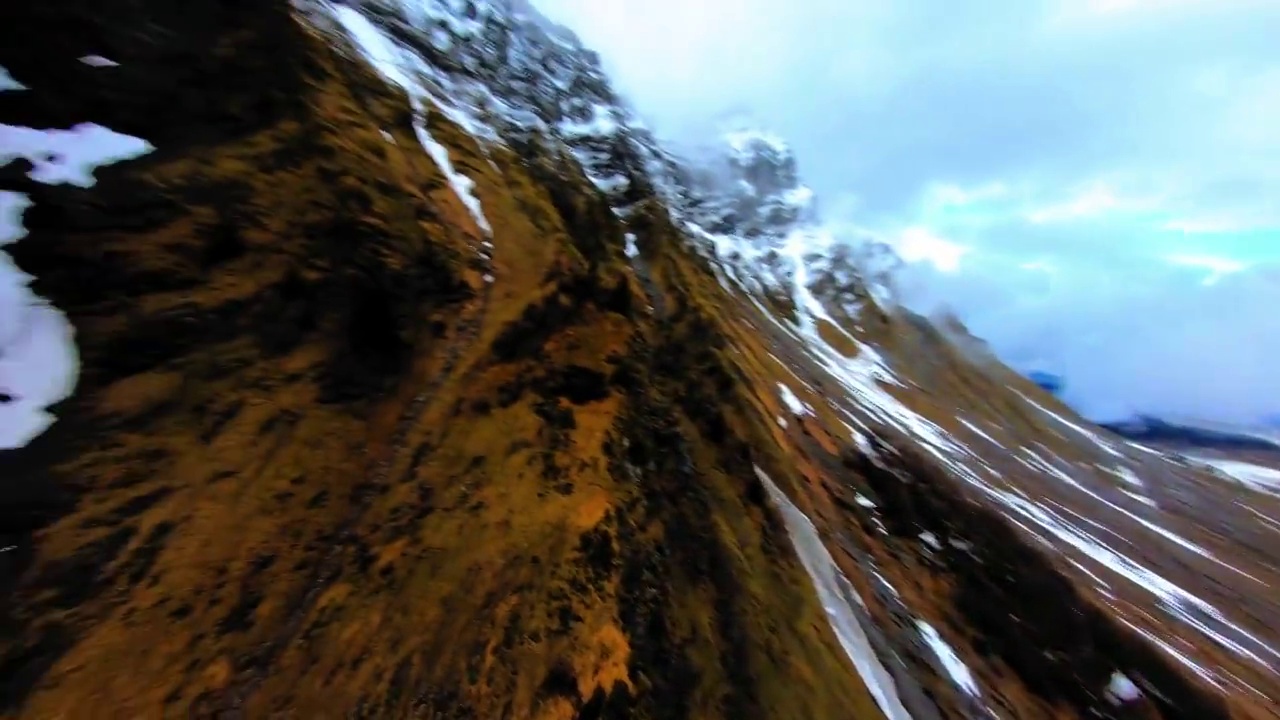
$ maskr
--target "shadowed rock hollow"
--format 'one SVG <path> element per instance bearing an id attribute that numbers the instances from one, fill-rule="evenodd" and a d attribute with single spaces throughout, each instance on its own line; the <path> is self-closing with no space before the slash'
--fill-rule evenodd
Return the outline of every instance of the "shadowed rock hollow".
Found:
<path id="1" fill-rule="evenodd" d="M 1275 718 L 1277 643 L 1276 497 L 1189 461 L 1131 445 L 1081 422 L 1034 387 L 922 319 L 892 308 L 844 247 L 809 258 L 796 240 L 817 236 L 786 148 L 747 144 L 771 160 L 732 162 L 770 202 L 719 192 L 659 145 L 611 90 L 594 54 L 521 3 L 54 2 L 0 8 L 0 64 L 27 89 L 0 91 L 3 122 L 45 130 L 92 122 L 150 142 L 153 152 L 99 169 L 90 188 L 37 181 L 27 160 L 5 158 L 0 188 L 29 195 L 24 238 L 4 250 L 75 327 L 82 374 L 51 428 L 21 449 L 0 452 L 0 712 L 12 717 L 843 718 L 1080 717 Z"/>

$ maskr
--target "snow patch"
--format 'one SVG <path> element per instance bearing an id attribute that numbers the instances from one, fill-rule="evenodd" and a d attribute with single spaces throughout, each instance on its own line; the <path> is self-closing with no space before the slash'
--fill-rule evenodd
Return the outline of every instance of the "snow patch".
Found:
<path id="1" fill-rule="evenodd" d="M 779 393 L 780 397 L 784 403 L 793 414 L 798 416 L 807 414 L 813 415 L 812 409 L 798 398 L 788 386 L 782 383 L 778 383 Z"/>
<path id="2" fill-rule="evenodd" d="M 1081 563 L 1073 559 L 1069 559 L 1069 562 L 1078 570 L 1091 578 L 1096 583 L 1098 588 L 1104 589 L 1104 593 L 1111 597 L 1110 591 L 1111 585 Z"/>
<path id="3" fill-rule="evenodd" d="M 1217 688 L 1221 690 L 1222 686 L 1215 674 L 1197 663 L 1185 654 L 1154 634 L 1136 625 L 1123 617 L 1116 616 L 1120 621 L 1143 636 L 1148 640 L 1159 647 L 1165 652 Z"/>
<path id="4" fill-rule="evenodd" d="M 1095 498 L 1100 499 L 1097 495 L 1083 486 L 1079 481 L 1067 474 L 1053 463 L 1029 448 L 1022 448 L 1022 452 L 1034 462 L 1027 465 L 1048 473 L 1061 480 L 1065 483 Z M 1057 456 L 1051 454 L 1052 459 L 1059 460 Z"/>
<path id="5" fill-rule="evenodd" d="M 637 258 L 640 254 L 638 248 L 636 234 L 628 232 L 624 236 L 624 252 L 627 257 L 631 259 Z"/>
<path id="6" fill-rule="evenodd" d="M 412 95 L 421 96 L 423 90 L 420 83 L 409 75 L 402 66 L 405 62 L 405 53 L 394 42 L 388 38 L 363 15 L 351 7 L 341 5 L 331 6 L 334 18 L 347 32 L 363 57 L 385 78 L 404 89 Z"/>
<path id="7" fill-rule="evenodd" d="M 1164 610 L 1171 616 L 1193 628 L 1220 646 L 1270 669 L 1272 665 L 1264 656 L 1280 658 L 1280 654 L 1243 628 L 1227 619 L 1221 611 L 1207 602 L 1119 552 L 1072 524 L 1050 509 L 1013 494 L 995 489 L 979 481 L 973 485 L 1022 518 L 1037 526 L 1106 568 L 1153 595 Z M 1225 629 L 1244 638 L 1245 642 L 1239 642 L 1225 636 L 1214 625 Z M 1147 522 L 1120 509 L 1150 528 L 1156 529 Z M 1188 542 L 1173 536 L 1180 545 Z M 1012 517 L 1012 521 L 1031 531 Z M 1192 550 L 1203 552 L 1199 547 Z"/>
<path id="8" fill-rule="evenodd" d="M 850 428 L 854 442 L 862 453 L 869 458 L 875 458 L 875 450 L 865 435 L 858 431 Z"/>
<path id="9" fill-rule="evenodd" d="M 1114 474 L 1129 485 L 1136 488 L 1140 488 L 1144 487 L 1144 483 L 1133 471 L 1121 465 L 1114 469 Z"/>
<path id="10" fill-rule="evenodd" d="M 791 258 L 793 265 L 792 289 L 796 303 L 798 319 L 798 333 L 775 321 L 767 312 L 766 317 L 804 343 L 813 358 L 857 400 L 861 406 L 882 421 L 921 441 L 922 447 L 947 466 L 954 468 L 955 464 L 942 451 L 958 451 L 948 434 L 935 424 L 910 409 L 882 386 L 905 386 L 888 368 L 881 357 L 875 350 L 844 332 L 807 287 L 808 273 L 803 257 L 806 248 L 813 246 L 804 239 L 812 233 L 797 231 L 790 235 L 781 253 Z M 843 333 L 846 341 L 856 349 L 855 357 L 846 357 L 824 340 L 818 330 L 819 320 L 825 320 L 838 332 Z M 847 419 L 854 420 L 853 414 L 842 408 L 836 407 Z"/>
<path id="11" fill-rule="evenodd" d="M 468 210 L 476 224 L 486 235 L 492 236 L 492 229 L 484 214 L 479 199 L 474 195 L 475 182 L 455 169 L 449 157 L 448 150 L 442 144 L 435 140 L 421 123 L 415 122 L 415 132 L 420 142 L 446 177 L 454 192 Z"/>
<path id="12" fill-rule="evenodd" d="M 942 638 L 934 627 L 924 620 L 917 620 L 916 624 L 919 631 L 955 684 L 971 696 L 976 697 L 980 696 L 980 690 L 970 671 L 948 643 Z"/>
<path id="13" fill-rule="evenodd" d="M 95 67 L 116 67 L 120 64 L 116 62 L 99 55 L 86 55 L 78 59 L 83 63 Z"/>
<path id="14" fill-rule="evenodd" d="M 1033 459 L 1034 463 L 1018 458 L 1027 467 L 1049 472 L 1094 500 L 1124 515 L 1165 539 L 1185 549 L 1250 579 L 1258 581 L 1258 579 L 1217 558 L 1206 549 L 1106 499 L 1059 470 L 1053 465 L 1030 449 L 1024 448 L 1023 452 Z M 1087 518 L 1066 510 L 1081 520 L 1106 531 L 1113 532 L 1108 529 Z M 1127 494 L 1136 497 L 1145 504 L 1150 503 L 1153 507 L 1155 503 L 1144 497 L 1122 490 Z"/>
<path id="15" fill-rule="evenodd" d="M 1156 508 L 1160 507 L 1155 501 L 1148 497 L 1125 489 L 1121 489 L 1121 492 L 1128 497 L 1140 503 L 1149 507 Z"/>
<path id="16" fill-rule="evenodd" d="M 50 427 L 56 419 L 46 408 L 72 395 L 76 384 L 79 360 L 74 340 L 74 328 L 62 313 L 30 292 L 26 285 L 30 278 L 19 273 L 4 253 L 0 266 L 0 319 L 7 328 L 17 329 L 0 339 L 0 391 L 6 395 L 6 401 L 0 403 L 0 449 L 13 449 L 23 447 Z"/>
<path id="17" fill-rule="evenodd" d="M 1125 675 L 1119 671 L 1113 672 L 1106 690 L 1106 697 L 1115 705 L 1121 705 L 1125 703 L 1134 702 L 1142 698 L 1143 694 L 1135 684 Z"/>
<path id="18" fill-rule="evenodd" d="M 55 419 L 46 408 L 70 396 L 76 387 L 79 365 L 73 326 L 60 311 L 30 291 L 28 284 L 32 278 L 16 267 L 6 253 L 0 253 L 0 395 L 0 449 L 21 448 L 49 428 Z M 96 182 L 93 173 L 97 167 L 142 155 L 154 149 L 146 141 L 86 122 L 68 130 L 44 130 L 0 124 L 0 166 L 18 157 L 26 157 L 34 166 L 27 176 L 42 183 L 91 187 Z M 26 236 L 21 217 L 31 202 L 25 194 L 4 191 L 0 193 L 0 246 L 14 242 Z"/>
<path id="19" fill-rule="evenodd" d="M 1127 445 L 1144 453 L 1163 459 L 1165 457 L 1164 453 L 1158 451 L 1139 443 L 1133 442 L 1126 442 Z"/>
<path id="20" fill-rule="evenodd" d="M 584 121 L 566 120 L 557 124 L 556 128 L 562 137 L 568 140 L 590 137 L 594 138 L 611 136 L 617 133 L 621 128 L 611 109 L 603 105 L 597 104 L 592 106 L 590 117 Z"/>
<path id="21" fill-rule="evenodd" d="M 587 176 L 594 186 L 602 192 L 608 195 L 624 192 L 630 187 L 631 181 L 625 175 L 617 174 L 602 176 L 588 172 Z"/>
<path id="22" fill-rule="evenodd" d="M 937 537 L 934 533 L 928 531 L 920 532 L 918 537 L 926 544 L 935 550 L 941 550 L 942 546 Z"/>
<path id="23" fill-rule="evenodd" d="M 920 441 L 921 447 L 954 472 L 961 473 L 967 471 L 947 454 L 958 455 L 962 450 L 942 428 L 909 408 L 885 387 L 906 387 L 889 369 L 881 356 L 871 347 L 845 332 L 808 288 L 808 271 L 804 258 L 805 254 L 830 242 L 829 233 L 821 229 L 807 228 L 794 231 L 788 236 L 780 251 L 781 256 L 790 260 L 792 273 L 788 281 L 797 311 L 795 324 L 780 321 L 758 303 L 748 290 L 747 297 L 761 312 L 763 318 L 804 346 L 811 357 L 845 388 L 860 407 L 881 421 Z M 826 321 L 833 330 L 842 334 L 856 353 L 850 358 L 833 347 L 818 332 L 818 321 Z M 865 426 L 851 411 L 838 405 L 833 405 L 863 452 L 870 455 L 870 446 L 852 425 Z M 687 229 L 714 242 L 718 239 L 693 223 L 686 223 Z M 721 236 L 733 247 L 742 241 Z"/>
<path id="24" fill-rule="evenodd" d="M 1280 522 L 1275 519 L 1260 512 L 1246 504 L 1236 501 L 1236 505 L 1245 509 L 1255 516 L 1272 530 L 1280 533 Z"/>
<path id="25" fill-rule="evenodd" d="M 896 598 L 901 599 L 901 597 L 895 586 L 877 570 L 872 569 L 872 572 L 878 581 Z"/>
<path id="26" fill-rule="evenodd" d="M 28 87 L 19 82 L 11 76 L 7 69 L 2 65 L 0 65 L 0 92 L 7 91 L 17 91 L 30 89 Z"/>
<path id="27" fill-rule="evenodd" d="M 910 715 L 899 698 L 893 678 L 875 654 L 853 606 L 850 596 L 860 601 L 822 542 L 817 530 L 807 516 L 805 516 L 759 467 L 754 467 L 756 474 L 782 515 L 798 555 L 813 583 L 835 634 L 845 652 L 852 662 L 883 713 L 891 720 L 912 720 Z"/>
<path id="28" fill-rule="evenodd" d="M 1280 470 L 1244 462 L 1200 457 L 1188 457 L 1195 462 L 1209 467 L 1246 486 L 1258 491 L 1273 494 L 1280 494 Z"/>
<path id="29" fill-rule="evenodd" d="M 0 167 L 18 157 L 25 157 L 35 167 L 27 174 L 31 179 L 48 184 L 66 183 L 87 188 L 96 183 L 92 172 L 98 167 L 144 155 L 154 149 L 149 143 L 138 138 L 118 133 L 95 123 L 81 123 L 68 130 L 42 130 L 0 123 Z"/>
<path id="30" fill-rule="evenodd" d="M 0 245 L 4 245 L 15 241 L 25 236 L 26 232 L 22 224 L 22 217 L 26 208 L 32 205 L 26 194 L 8 191 L 0 191 Z"/>
<path id="31" fill-rule="evenodd" d="M 991 436 L 979 428 L 974 424 L 963 418 L 958 418 L 961 423 L 972 432 L 994 445 L 998 447 L 1002 447 L 999 443 L 994 440 Z"/>
<path id="32" fill-rule="evenodd" d="M 397 144 L 392 134 L 384 129 L 381 129 L 380 132 L 381 135 L 386 142 L 393 144 Z"/>
<path id="33" fill-rule="evenodd" d="M 790 153 L 790 148 L 784 139 L 773 133 L 757 129 L 748 129 L 729 132 L 724 136 L 729 145 L 739 157 L 749 157 L 755 154 L 758 148 L 763 147 L 781 155 Z"/>

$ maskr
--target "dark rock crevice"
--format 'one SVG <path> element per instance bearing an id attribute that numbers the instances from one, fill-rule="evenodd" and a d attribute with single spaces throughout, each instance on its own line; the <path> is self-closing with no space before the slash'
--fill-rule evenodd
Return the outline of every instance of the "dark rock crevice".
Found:
<path id="1" fill-rule="evenodd" d="M 669 622 L 677 616 L 677 594 L 695 589 L 700 579 L 708 579 L 715 609 L 717 635 L 722 644 L 719 667 L 731 677 L 721 700 L 726 717 L 759 717 L 759 699 L 755 696 L 749 651 L 745 647 L 747 632 L 737 624 L 743 615 L 733 604 L 737 597 L 732 560 L 725 554 L 722 540 L 707 526 L 706 519 L 713 512 L 711 502 L 697 476 L 674 418 L 657 408 L 637 408 L 628 423 L 626 460 L 614 459 L 610 472 L 624 478 L 629 471 L 622 461 L 640 469 L 639 495 L 633 504 L 619 511 L 620 578 L 619 619 L 631 645 L 630 674 L 648 680 L 635 699 L 639 717 L 686 718 L 694 706 L 692 696 L 701 680 L 694 661 L 680 647 L 691 641 Z M 661 541 L 645 541 L 646 529 L 658 521 L 663 529 Z"/>
<path id="2" fill-rule="evenodd" d="M 169 3 L 158 0 L 117 1 L 65 0 L 54 3 L 19 3 L 6 6 L 0 26 L 0 61 L 14 78 L 28 86 L 29 91 L 0 93 L 0 116 L 13 123 L 35 127 L 66 127 L 91 120 L 123 133 L 139 136 L 168 151 L 249 133 L 280 117 L 304 114 L 306 106 L 305 79 L 317 71 L 302 41 L 303 32 L 288 3 L 224 2 Z M 89 55 L 102 55 L 119 65 L 107 68 L 90 66 L 79 59 Z M 57 28 L 57 33 L 32 32 L 32 28 Z"/>

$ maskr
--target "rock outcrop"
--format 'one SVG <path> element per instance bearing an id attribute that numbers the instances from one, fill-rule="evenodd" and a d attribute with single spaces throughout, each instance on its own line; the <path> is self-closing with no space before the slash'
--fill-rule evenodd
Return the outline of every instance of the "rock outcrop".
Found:
<path id="1" fill-rule="evenodd" d="M 963 330 L 895 310 L 867 260 L 830 241 L 800 196 L 795 160 L 772 142 L 743 141 L 724 169 L 694 167 L 666 152 L 611 89 L 594 54 L 523 2 L 193 2 L 61 0 L 0 8 L 0 63 L 23 89 L 0 90 L 0 118 L 41 131 L 94 123 L 150 144 L 145 154 L 97 169 L 89 186 L 50 184 L 38 167 L 67 159 L 1 155 L 0 188 L 29 196 L 24 237 L 4 249 L 73 327 L 81 369 L 73 396 L 49 409 L 57 421 L 22 448 L 0 452 L 0 713 L 14 717 L 843 718 L 954 717 L 1275 718 L 1279 497 L 1089 427 L 1030 383 L 966 346 Z M 752 187 L 710 182 L 709 169 Z"/>

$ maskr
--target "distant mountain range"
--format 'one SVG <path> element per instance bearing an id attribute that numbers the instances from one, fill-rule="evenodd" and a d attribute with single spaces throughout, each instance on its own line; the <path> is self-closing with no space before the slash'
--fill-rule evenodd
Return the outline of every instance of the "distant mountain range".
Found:
<path id="1" fill-rule="evenodd" d="M 1280 431 L 1241 427 L 1205 421 L 1173 421 L 1146 416 L 1139 416 L 1132 419 L 1098 424 L 1102 427 L 1126 438 L 1141 441 L 1236 450 L 1280 450 Z"/>
<path id="2" fill-rule="evenodd" d="M 1053 395 L 1057 396 L 1061 393 L 1064 383 L 1062 376 L 1040 371 L 1032 371 L 1026 375 L 1030 380 L 1040 387 Z"/>
<path id="3" fill-rule="evenodd" d="M 1143 415 L 1138 415 L 1127 419 L 1097 423 L 1102 427 L 1123 437 L 1144 442 L 1202 447 L 1226 450 L 1280 450 L 1280 414 L 1266 419 L 1258 426 L 1252 427 L 1198 419 L 1174 419 Z M 1047 392 L 1059 398 L 1065 385 L 1064 376 L 1042 371 L 1026 372 L 1026 377 Z"/>

